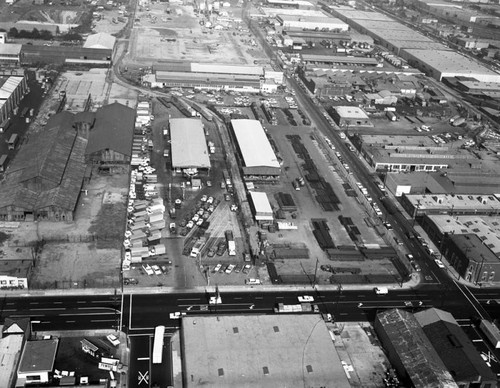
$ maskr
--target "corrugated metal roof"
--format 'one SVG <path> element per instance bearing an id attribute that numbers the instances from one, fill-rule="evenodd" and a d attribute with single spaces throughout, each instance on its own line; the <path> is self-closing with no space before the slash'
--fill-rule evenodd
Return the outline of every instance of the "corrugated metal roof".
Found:
<path id="1" fill-rule="evenodd" d="M 0 89 L 0 99 L 4 99 L 5 100 L 9 98 L 16 89 L 17 88 L 19 84 L 23 82 L 23 77 L 20 77 L 10 76 L 5 82 Z"/>
<path id="2" fill-rule="evenodd" d="M 247 119 L 240 119 L 236 120 L 230 120 L 242 155 L 245 167 L 269 167 L 280 168 L 280 165 L 263 128 L 259 121 Z"/>
<path id="3" fill-rule="evenodd" d="M 175 119 L 170 119 L 171 137 L 171 143 L 172 165 L 175 168 L 210 168 L 210 162 L 209 155 L 204 132 L 203 125 L 200 119 L 179 118 Z"/>

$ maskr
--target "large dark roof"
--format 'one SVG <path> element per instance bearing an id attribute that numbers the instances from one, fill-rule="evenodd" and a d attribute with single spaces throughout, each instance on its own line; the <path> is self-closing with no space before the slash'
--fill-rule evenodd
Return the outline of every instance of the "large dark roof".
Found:
<path id="1" fill-rule="evenodd" d="M 398 309 L 391 309 L 377 314 L 377 321 L 375 325 L 377 331 L 382 330 L 389 339 L 408 375 L 412 383 L 416 388 L 445 387 L 458 387 L 451 375 L 448 371 L 414 316 L 410 313 L 406 311 Z"/>
<path id="2" fill-rule="evenodd" d="M 0 187 L 0 208 L 13 206 L 30 211 L 37 210 L 50 206 L 56 206 L 63 209 L 73 211 L 76 205 L 83 180 L 85 169 L 84 152 L 88 141 L 78 136 L 72 125 L 74 117 L 70 112 L 63 112 L 49 119 L 44 131 L 30 137 L 27 142 L 21 148 L 8 170 L 5 182 Z M 24 183 L 35 181 L 43 184 L 43 189 L 35 191 L 32 186 Z"/>
<path id="3" fill-rule="evenodd" d="M 96 119 L 94 126 L 90 132 L 89 140 L 85 154 L 87 155 L 107 149 L 129 156 L 131 156 L 132 141 L 134 128 L 135 116 L 135 110 L 119 103 L 114 103 L 101 107 L 95 114 Z"/>
<path id="4" fill-rule="evenodd" d="M 50 372 L 53 371 L 58 345 L 58 339 L 52 339 L 50 340 L 28 341 L 25 345 L 18 370 L 19 373 Z"/>
<path id="5" fill-rule="evenodd" d="M 496 381 L 495 375 L 483 360 L 474 346 L 471 341 L 460 327 L 452 315 L 444 311 L 432 308 L 427 310 L 416 313 L 415 317 L 423 329 L 438 354 L 454 378 L 458 382 Z"/>

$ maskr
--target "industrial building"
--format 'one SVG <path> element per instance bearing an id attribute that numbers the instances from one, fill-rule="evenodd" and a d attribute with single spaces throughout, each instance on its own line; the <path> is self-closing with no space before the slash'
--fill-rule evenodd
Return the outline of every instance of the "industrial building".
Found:
<path id="1" fill-rule="evenodd" d="M 453 51 L 443 50 L 414 49 L 410 48 L 406 48 L 401 51 L 401 56 L 408 61 L 410 65 L 418 68 L 425 72 L 428 76 L 440 81 L 445 77 L 470 77 L 482 82 L 493 83 L 500 83 L 500 74 L 488 69 L 477 62 L 465 56 Z"/>
<path id="2" fill-rule="evenodd" d="M 279 179 L 281 171 L 281 166 L 266 134 L 260 122 L 256 120 L 244 119 L 239 119 L 235 120 L 230 120 L 238 149 L 240 153 L 242 164 L 243 176 L 246 181 L 273 181 Z"/>
<path id="3" fill-rule="evenodd" d="M 497 195 L 477 195 L 443 194 L 426 194 L 422 195 L 418 194 L 406 194 L 402 196 L 401 204 L 408 214 L 412 217 L 423 217 L 424 215 L 439 214 L 470 215 L 498 215 L 500 212 L 500 201 Z"/>
<path id="4" fill-rule="evenodd" d="M 0 219 L 10 221 L 30 221 L 39 220 L 62 221 L 72 221 L 83 183 L 84 174 L 86 169 L 84 155 L 87 144 L 87 140 L 78 135 L 72 124 L 73 115 L 68 112 L 62 112 L 51 117 L 42 132 L 32 135 L 26 143 L 22 145 L 16 157 L 7 169 L 4 180 L 0 185 Z"/>
<path id="5" fill-rule="evenodd" d="M 83 45 L 84 48 L 95 49 L 104 49 L 113 51 L 116 43 L 116 38 L 109 34 L 100 32 L 102 33 L 93 34 L 89 35 Z"/>
<path id="6" fill-rule="evenodd" d="M 21 62 L 21 55 L 22 45 L 20 44 L 6 43 L 8 44 L 0 44 L 0 63 L 4 66 L 8 65 L 13 66 L 19 66 Z"/>
<path id="7" fill-rule="evenodd" d="M 23 335 L 7 335 L 0 339 L 0 354 L 2 355 L 2 359 L 0 373 L 0 386 L 5 387 L 10 387 L 15 386 L 16 376 L 15 372 L 18 366 L 23 347 L 25 340 Z"/>
<path id="8" fill-rule="evenodd" d="M 78 46 L 62 46 L 26 45 L 22 45 L 21 56 L 21 64 L 29 66 L 48 64 L 63 64 L 67 66 L 79 66 L 106 67 L 111 66 L 113 50 L 106 48 L 89 48 Z"/>
<path id="9" fill-rule="evenodd" d="M 273 221 L 274 220 L 272 208 L 266 193 L 264 192 L 260 192 L 250 191 L 249 193 L 251 200 L 252 208 L 255 220 L 258 222 L 264 221 L 265 222 Z"/>
<path id="10" fill-rule="evenodd" d="M 211 165 L 210 162 L 203 124 L 200 119 L 182 118 L 171 118 L 169 122 L 170 126 L 172 168 L 180 171 L 189 176 L 194 176 L 198 174 L 199 170 L 209 170 Z"/>
<path id="11" fill-rule="evenodd" d="M 192 63 L 173 63 L 168 65 L 158 65 L 154 67 L 152 74 L 148 74 L 142 78 L 142 82 L 147 85 L 153 88 L 174 87 L 185 87 L 203 90 L 217 90 L 234 91 L 252 93 L 259 93 L 261 90 L 262 80 L 265 74 L 262 66 Z"/>
<path id="12" fill-rule="evenodd" d="M 75 115 L 75 121 L 81 135 L 88 139 L 88 143 L 85 152 L 85 159 L 87 163 L 99 165 L 100 170 L 110 172 L 127 168 L 132 156 L 132 149 L 133 135 L 135 120 L 135 110 L 117 102 L 101 107 L 95 113 L 87 112 Z M 87 124 L 90 120 L 92 125 L 85 125 L 82 127 L 79 123 L 83 122 Z"/>
<path id="13" fill-rule="evenodd" d="M 153 88 L 178 87 L 191 88 L 199 90 L 214 90 L 233 91 L 247 93 L 259 93 L 261 89 L 261 77 L 256 75 L 238 75 L 216 74 L 181 72 L 175 72 L 157 71 L 156 73 L 145 75 L 142 80 L 143 84 L 147 85 Z"/>
<path id="14" fill-rule="evenodd" d="M 336 123 L 339 127 L 348 129 L 354 127 L 373 127 L 373 125 L 365 112 L 361 108 L 353 106 L 335 106 L 330 109 L 330 114 Z"/>
<path id="15" fill-rule="evenodd" d="M 500 231 L 499 224 L 500 218 L 498 214 L 493 216 L 477 215 L 463 216 L 451 215 L 425 215 L 420 222 L 421 226 L 436 245 L 440 246 L 441 251 L 460 276 L 471 282 L 497 282 L 499 279 L 492 268 L 500 263 Z M 465 239 L 466 243 L 462 241 L 448 241 L 451 237 L 466 236 L 476 236 L 479 240 L 472 238 Z M 457 252 L 461 243 L 467 245 L 463 252 Z M 483 271 L 478 268 L 483 260 L 480 254 L 484 255 Z M 484 271 L 488 271 L 488 275 L 484 275 Z"/>
<path id="16" fill-rule="evenodd" d="M 414 315 L 407 311 L 398 309 L 382 311 L 376 315 L 374 327 L 378 337 L 383 346 L 392 365 L 401 376 L 416 388 L 442 387 L 451 388 L 459 388 L 453 378 Z"/>
<path id="17" fill-rule="evenodd" d="M 302 9 L 306 10 L 315 8 L 314 4 L 308 1 L 304 0 L 266 0 L 266 4 L 271 7 L 277 7 L 287 9 L 285 8 Z"/>
<path id="18" fill-rule="evenodd" d="M 359 67 L 370 68 L 377 67 L 381 65 L 376 58 L 364 57 L 333 55 L 305 54 L 301 54 L 302 62 L 307 65 L 313 66 L 318 65 L 320 66 L 325 65 L 329 67 L 335 66 L 346 67 Z"/>
<path id="19" fill-rule="evenodd" d="M 295 387 L 328 387 L 334 380 L 336 388 L 347 388 L 351 386 L 325 323 L 320 316 L 313 314 L 289 315 L 224 315 L 214 316 L 182 317 L 181 343 L 183 347 L 183 383 L 185 387 L 215 387 L 220 388 L 241 386 L 269 388 L 278 386 Z"/>
<path id="20" fill-rule="evenodd" d="M 54 370 L 54 365 L 59 343 L 59 339 L 47 339 L 49 340 L 29 341 L 26 342 L 22 353 L 17 372 L 17 379 L 16 386 L 23 386 L 26 384 L 45 384 L 49 383 L 52 374 Z"/>
<path id="21" fill-rule="evenodd" d="M 467 150 L 442 146 L 437 146 L 429 137 L 409 136 L 399 136 L 391 135 L 387 136 L 369 135 L 361 135 L 355 134 L 352 140 L 366 160 L 375 170 L 390 172 L 411 172 L 418 171 L 435 172 L 443 169 L 447 169 L 451 166 L 456 167 L 471 168 L 473 167 L 479 169 L 481 165 L 481 160 Z"/>
<path id="22" fill-rule="evenodd" d="M 21 101 L 27 93 L 28 91 L 26 76 L 4 76 L 0 78 L 0 132 L 3 132 L 7 128 L 9 120 L 13 116 Z"/>
<path id="23" fill-rule="evenodd" d="M 277 22 L 280 24 L 281 28 L 276 28 L 277 32 L 293 30 L 311 30 L 334 31 L 349 31 L 349 25 L 339 19 L 326 16 L 322 17 L 314 16 L 302 16 L 278 14 L 276 17 Z"/>
<path id="24" fill-rule="evenodd" d="M 355 10 L 349 7 L 338 6 L 327 7 L 334 15 L 347 22 L 354 28 L 362 33 L 371 35 L 376 43 L 384 47 L 405 59 L 410 65 L 419 69 L 439 81 L 444 77 L 466 76 L 475 78 L 479 81 L 490 82 L 500 82 L 500 75 L 472 60 L 451 50 L 442 44 L 434 41 L 406 26 L 378 12 L 370 12 Z"/>
<path id="25" fill-rule="evenodd" d="M 475 234 L 465 234 L 453 235 L 453 234 L 444 239 L 442 246 L 442 253 L 453 267 L 454 267 L 459 275 L 466 280 L 477 285 L 483 285 L 500 281 L 500 258 Z"/>

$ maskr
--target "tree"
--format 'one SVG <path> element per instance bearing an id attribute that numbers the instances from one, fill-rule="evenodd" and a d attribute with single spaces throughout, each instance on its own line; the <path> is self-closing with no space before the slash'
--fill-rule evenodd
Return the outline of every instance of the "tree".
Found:
<path id="1" fill-rule="evenodd" d="M 9 31 L 8 33 L 9 37 L 15 38 L 16 37 L 19 35 L 19 31 L 16 29 L 18 28 L 12 27 Z"/>

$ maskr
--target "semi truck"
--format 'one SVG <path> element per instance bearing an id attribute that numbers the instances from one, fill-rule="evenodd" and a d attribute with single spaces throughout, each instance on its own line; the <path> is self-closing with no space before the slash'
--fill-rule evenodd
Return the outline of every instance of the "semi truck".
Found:
<path id="1" fill-rule="evenodd" d="M 233 235 L 233 232 L 230 230 L 226 230 L 225 233 L 225 235 L 227 243 L 227 247 L 229 256 L 235 256 L 236 254 L 236 247 Z"/>
<path id="2" fill-rule="evenodd" d="M 155 364 L 162 364 L 163 346 L 164 340 L 165 326 L 157 326 L 155 329 L 154 339 L 153 346 L 152 363 Z"/>
<path id="3" fill-rule="evenodd" d="M 387 111 L 386 114 L 387 118 L 391 121 L 397 121 L 397 117 L 395 113 L 392 111 Z"/>

